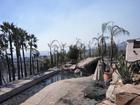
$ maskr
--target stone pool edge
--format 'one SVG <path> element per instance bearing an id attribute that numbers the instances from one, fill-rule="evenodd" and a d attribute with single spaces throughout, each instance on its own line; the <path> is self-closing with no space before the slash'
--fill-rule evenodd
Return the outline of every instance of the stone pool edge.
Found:
<path id="1" fill-rule="evenodd" d="M 9 87 L 11 86 L 8 87 L 4 87 L 0 88 L 0 103 L 1 103 L 6 100 L 15 95 L 29 88 L 45 79 L 46 79 L 60 72 L 60 70 L 55 70 L 57 71 L 52 70 L 54 71 L 45 72 L 45 73 L 41 75 L 36 75 L 38 76 L 29 79 L 23 80 L 19 80 L 15 81 L 18 83 L 14 84 L 16 83 L 11 84 L 13 83 L 10 84 L 14 86 L 12 87 L 13 86 Z"/>

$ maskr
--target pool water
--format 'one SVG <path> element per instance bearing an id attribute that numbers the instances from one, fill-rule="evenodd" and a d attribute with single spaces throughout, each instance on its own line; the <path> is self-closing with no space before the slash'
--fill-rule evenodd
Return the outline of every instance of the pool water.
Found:
<path id="1" fill-rule="evenodd" d="M 30 97 L 38 92 L 48 85 L 57 81 L 67 79 L 79 77 L 79 76 L 73 74 L 75 73 L 68 71 L 62 71 L 60 72 L 57 74 L 56 74 L 53 76 L 45 80 L 44 80 L 41 82 L 33 86 L 18 94 L 10 98 L 2 103 L 0 103 L 0 105 L 18 105 L 26 100 Z"/>

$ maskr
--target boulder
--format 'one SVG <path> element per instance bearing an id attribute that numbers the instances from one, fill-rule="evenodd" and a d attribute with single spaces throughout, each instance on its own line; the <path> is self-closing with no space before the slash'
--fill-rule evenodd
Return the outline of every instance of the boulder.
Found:
<path id="1" fill-rule="evenodd" d="M 115 93 L 114 92 L 116 91 L 114 91 L 116 87 L 115 85 L 110 85 L 108 89 L 107 90 L 106 95 L 106 99 L 111 100 L 109 101 L 115 102 L 116 98 L 115 100 Z"/>
<path id="2" fill-rule="evenodd" d="M 140 85 L 127 84 L 122 86 L 121 86 L 117 88 L 116 89 L 117 93 L 118 93 L 121 92 L 119 93 L 123 92 L 132 93 L 140 95 Z"/>
<path id="3" fill-rule="evenodd" d="M 103 100 L 103 101 L 97 104 L 98 105 L 115 105 L 117 104 L 110 102 L 112 101 L 107 100 Z"/>
<path id="4" fill-rule="evenodd" d="M 95 72 L 93 76 L 93 80 L 103 80 L 103 76 L 104 72 L 102 69 L 102 66 L 100 61 L 98 61 L 97 66 Z"/>
<path id="5" fill-rule="evenodd" d="M 124 85 L 120 86 L 122 85 L 110 85 L 106 93 L 106 98 L 111 101 L 115 103 L 117 101 L 123 99 L 121 97 L 125 98 L 122 100 L 127 100 L 125 101 L 130 100 L 131 100 L 132 97 L 132 100 L 135 96 L 136 95 L 140 96 L 140 85 L 137 85 L 128 84 Z M 117 104 L 120 105 L 126 105 L 124 104 Z M 128 96 L 125 94 L 130 94 Z M 128 103 L 124 101 L 122 101 L 125 103 Z M 124 97 L 125 96 L 127 97 Z"/>
<path id="6" fill-rule="evenodd" d="M 84 96 L 85 98 L 94 99 L 97 101 L 100 101 L 104 99 L 105 97 L 106 90 L 107 90 L 104 86 L 104 82 L 100 81 L 95 81 L 93 85 L 92 83 L 92 86 L 89 86 L 83 90 L 84 94 Z"/>
<path id="7" fill-rule="evenodd" d="M 140 96 L 136 97 L 131 103 L 131 105 L 136 105 L 140 104 Z"/>
<path id="8" fill-rule="evenodd" d="M 112 74 L 112 82 L 110 83 L 114 84 L 118 84 L 118 82 L 122 81 L 121 76 L 118 71 L 119 70 L 115 70 Z"/>
<path id="9" fill-rule="evenodd" d="M 121 92 L 123 93 L 118 93 L 116 96 L 116 105 L 136 105 L 140 104 L 140 96 L 136 94 L 127 93 L 125 92 Z"/>

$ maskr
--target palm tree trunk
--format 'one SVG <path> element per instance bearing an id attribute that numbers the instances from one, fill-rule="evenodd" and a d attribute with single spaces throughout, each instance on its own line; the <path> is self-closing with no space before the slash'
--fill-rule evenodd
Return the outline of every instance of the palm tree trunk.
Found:
<path id="1" fill-rule="evenodd" d="M 110 55 L 111 59 L 110 58 L 111 62 L 110 64 L 112 65 L 113 55 L 113 35 L 111 33 L 111 51 Z"/>
<path id="2" fill-rule="evenodd" d="M 22 52 L 24 65 L 24 69 L 25 77 L 27 77 L 27 73 L 26 66 L 25 57 L 24 48 L 22 44 Z"/>
<path id="3" fill-rule="evenodd" d="M 91 55 L 92 51 L 90 46 L 89 51 L 89 57 L 91 57 L 92 53 Z"/>
<path id="4" fill-rule="evenodd" d="M 10 34 L 9 33 L 9 37 L 10 49 L 11 57 L 12 69 L 12 73 L 13 81 L 15 81 L 15 69 L 14 65 L 13 52 L 12 39 Z"/>
<path id="5" fill-rule="evenodd" d="M 56 56 L 56 66 L 58 67 L 59 60 L 59 56 L 57 51 Z"/>
<path id="6" fill-rule="evenodd" d="M 39 63 L 37 58 L 37 73 L 39 73 Z"/>
<path id="7" fill-rule="evenodd" d="M 20 51 L 19 50 L 20 58 L 20 62 L 21 72 L 21 76 L 23 79 L 23 70 L 22 59 Z"/>
<path id="8" fill-rule="evenodd" d="M 32 47 L 30 45 L 30 75 L 32 75 Z"/>
<path id="9" fill-rule="evenodd" d="M 35 70 L 34 63 L 34 57 L 32 57 L 32 74 L 35 74 Z"/>
<path id="10" fill-rule="evenodd" d="M 100 47 L 98 43 L 98 49 L 99 57 L 101 55 L 100 52 Z"/>
<path id="11" fill-rule="evenodd" d="M 102 33 L 101 43 L 101 47 L 102 45 L 101 50 L 101 58 L 103 62 L 103 49 L 104 51 L 103 46 L 103 35 Z"/>
<path id="12" fill-rule="evenodd" d="M 53 54 L 54 58 L 54 64 L 56 67 L 56 54 L 55 53 Z"/>
<path id="13" fill-rule="evenodd" d="M 19 61 L 20 63 L 19 53 L 18 48 L 16 48 L 16 52 L 17 60 L 17 66 L 18 78 L 18 79 L 22 78 L 20 76 L 20 66 Z"/>
<path id="14" fill-rule="evenodd" d="M 82 54 L 81 49 L 79 54 L 80 56 L 80 61 L 82 58 Z"/>
<path id="15" fill-rule="evenodd" d="M 12 81 L 11 76 L 10 64 L 9 59 L 7 55 L 8 55 L 7 52 L 6 50 L 5 52 L 6 56 L 5 54 L 7 65 L 9 78 L 9 82 L 11 82 Z"/>
<path id="16" fill-rule="evenodd" d="M 84 58 L 86 58 L 86 49 L 84 47 Z"/>
<path id="17" fill-rule="evenodd" d="M 53 61 L 53 56 L 50 50 L 50 57 L 51 61 L 51 65 L 52 67 L 54 62 Z"/>
<path id="18" fill-rule="evenodd" d="M 0 67 L 0 86 L 2 86 L 2 71 Z M 1 62 L 2 58 L 0 61 L 0 64 L 2 64 Z M 0 66 L 1 66 L 2 65 L 0 65 Z"/>

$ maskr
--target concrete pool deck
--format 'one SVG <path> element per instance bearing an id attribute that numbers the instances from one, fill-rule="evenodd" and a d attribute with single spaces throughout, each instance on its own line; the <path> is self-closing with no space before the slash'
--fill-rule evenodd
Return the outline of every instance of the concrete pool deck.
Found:
<path id="1" fill-rule="evenodd" d="M 99 96 L 99 92 L 103 92 L 101 93 L 105 94 L 105 89 L 100 88 L 95 86 L 95 81 L 93 81 L 92 76 L 88 76 L 90 77 L 84 77 L 68 79 L 59 81 L 51 84 L 44 88 L 36 94 L 31 97 L 24 102 L 19 105 L 93 105 L 97 103 L 98 102 L 94 99 L 85 98 L 86 92 L 88 95 L 88 92 L 92 93 L 93 91 L 93 96 L 95 93 Z"/>
<path id="2" fill-rule="evenodd" d="M 48 71 L 42 74 L 34 76 L 34 77 L 28 79 L 18 80 L 12 82 L 8 84 L 7 85 L 0 88 L 0 103 L 17 94 L 34 85 L 42 81 L 43 80 L 48 78 L 58 73 L 60 70 L 51 70 L 53 71 Z"/>

